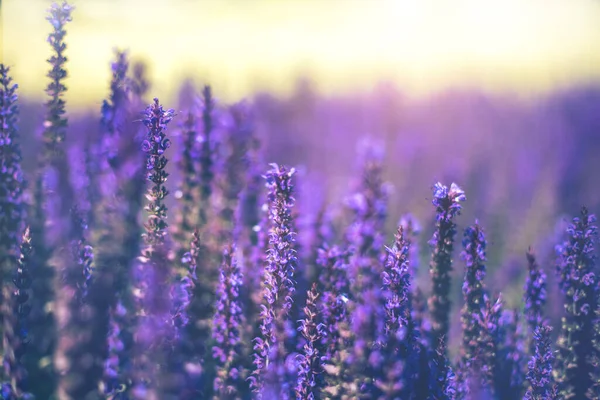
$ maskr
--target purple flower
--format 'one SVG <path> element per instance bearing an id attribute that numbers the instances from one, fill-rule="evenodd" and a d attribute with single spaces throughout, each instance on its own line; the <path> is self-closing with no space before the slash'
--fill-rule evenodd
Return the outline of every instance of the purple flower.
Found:
<path id="1" fill-rule="evenodd" d="M 12 83 L 12 79 L 9 75 L 9 68 L 0 63 L 0 206 L 1 213 L 0 224 L 0 264 L 2 281 L 16 269 L 19 253 L 19 244 L 25 211 L 22 195 L 25 184 L 21 168 L 22 159 L 19 136 L 16 124 L 18 119 L 17 90 L 18 86 Z"/>
<path id="2" fill-rule="evenodd" d="M 356 193 L 350 197 L 347 203 L 352 213 L 353 220 L 346 233 L 347 244 L 355 250 L 349 261 L 350 292 L 352 301 L 350 305 L 352 334 L 351 341 L 352 350 L 347 362 L 352 372 L 355 391 L 349 396 L 361 396 L 368 392 L 371 396 L 376 396 L 381 392 L 376 386 L 375 379 L 379 373 L 381 356 L 379 346 L 380 340 L 384 330 L 383 299 L 380 287 L 384 245 L 383 235 L 390 187 L 383 180 L 383 155 L 376 146 L 368 146 L 361 165 L 362 171 Z"/>
<path id="3" fill-rule="evenodd" d="M 41 339 L 31 346 L 32 359 L 51 357 L 56 345 L 56 333 L 55 321 L 52 314 L 46 311 L 47 305 L 54 301 L 54 266 L 50 266 L 50 259 L 54 259 L 59 263 L 61 268 L 76 268 L 75 263 L 69 252 L 70 228 L 70 211 L 73 204 L 73 192 L 69 180 L 70 174 L 66 156 L 65 139 L 68 122 L 66 115 L 64 95 L 67 89 L 63 82 L 68 72 L 64 69 L 67 60 L 65 53 L 67 46 L 64 39 L 66 35 L 65 26 L 71 19 L 72 6 L 64 2 L 60 5 L 53 3 L 49 8 L 47 18 L 53 28 L 47 40 L 52 48 L 52 56 L 47 60 L 51 68 L 47 76 L 50 81 L 46 87 L 47 100 L 45 104 L 45 117 L 42 136 L 43 145 L 33 190 L 34 203 L 31 216 L 30 227 L 36 270 L 32 290 L 37 295 L 32 298 L 31 335 Z M 32 380 L 47 382 L 49 384 L 32 386 L 32 393 L 38 398 L 47 398 L 56 391 L 57 375 L 54 370 L 55 364 L 49 368 L 43 368 L 37 363 L 31 363 L 28 369 Z M 54 247 L 63 249 L 60 254 L 53 254 Z"/>
<path id="4" fill-rule="evenodd" d="M 95 355 L 95 326 L 93 322 L 95 316 L 97 303 L 88 298 L 92 271 L 93 251 L 87 240 L 88 227 L 78 208 L 74 207 L 71 212 L 72 225 L 70 229 L 69 255 L 62 255 L 63 250 L 59 253 L 64 266 L 60 271 L 62 287 L 57 293 L 56 306 L 57 322 L 59 333 L 55 357 L 55 364 L 61 376 L 57 389 L 60 396 L 77 398 L 83 396 L 84 398 L 97 391 L 97 384 L 103 374 L 99 363 L 89 362 L 90 352 Z"/>
<path id="5" fill-rule="evenodd" d="M 137 311 L 141 315 L 136 333 L 138 349 L 135 370 L 134 393 L 148 391 L 147 396 L 158 396 L 163 393 L 168 393 L 172 388 L 169 371 L 157 375 L 157 366 L 165 362 L 166 352 L 173 337 L 171 311 L 172 307 L 169 291 L 164 289 L 170 285 L 172 274 L 168 254 L 166 238 L 168 232 L 166 198 L 169 193 L 165 185 L 168 175 L 165 169 L 168 161 L 164 153 L 170 146 L 170 141 L 166 135 L 165 129 L 174 116 L 174 110 L 164 110 L 156 97 L 153 103 L 146 110 L 143 122 L 147 129 L 147 135 L 142 144 L 142 149 L 146 154 L 147 182 L 151 184 L 147 189 L 146 196 L 148 202 L 145 209 L 148 215 L 143 236 L 146 245 L 139 258 L 138 285 L 141 309 Z"/>
<path id="6" fill-rule="evenodd" d="M 108 335 L 107 336 L 107 357 L 104 363 L 104 367 L 103 386 L 104 392 L 109 400 L 113 400 L 120 399 L 120 395 L 125 387 L 123 373 L 121 366 L 126 356 L 124 353 L 125 345 L 121 336 L 121 324 L 127 312 L 119 299 L 115 308 L 110 310 Z"/>
<path id="7" fill-rule="evenodd" d="M 599 300 L 598 279 L 595 275 L 597 271 L 595 251 L 594 247 L 597 234 L 596 217 L 584 207 L 581 211 L 580 217 L 575 217 L 567 229 L 568 239 L 560 248 L 557 270 L 559 277 L 559 286 L 564 295 L 565 307 L 565 315 L 562 319 L 562 329 L 558 340 L 557 375 L 557 382 L 559 386 L 559 394 L 565 398 L 594 398 L 590 393 L 596 385 L 592 375 L 598 367 L 593 360 L 600 357 L 600 347 L 594 346 L 595 336 L 594 327 L 597 322 L 593 310 L 597 309 Z"/>
<path id="8" fill-rule="evenodd" d="M 113 168 L 118 168 L 122 161 L 119 157 L 118 150 L 118 140 L 120 135 L 123 130 L 129 101 L 128 97 L 130 88 L 130 82 L 127 76 L 129 65 L 128 55 L 126 51 L 121 51 L 115 50 L 115 60 L 111 64 L 111 71 L 110 96 L 108 100 L 104 100 L 101 109 L 101 125 L 103 129 L 103 133 L 100 148 L 100 152 L 106 159 L 107 165 Z"/>
<path id="9" fill-rule="evenodd" d="M 325 244 L 318 252 L 317 262 L 321 271 L 321 281 L 323 293 L 320 300 L 320 305 L 325 334 L 323 338 L 323 361 L 326 385 L 325 390 L 328 394 L 333 395 L 337 398 L 349 393 L 347 389 L 351 382 L 347 373 L 349 369 L 346 360 L 350 344 L 348 338 L 350 336 L 349 313 L 347 308 L 349 292 L 349 282 L 347 274 L 348 262 L 351 252 L 347 251 L 341 251 L 337 246 L 329 247 Z"/>
<path id="10" fill-rule="evenodd" d="M 463 330 L 462 345 L 462 356 L 466 367 L 470 367 L 472 361 L 476 361 L 475 356 L 480 351 L 478 342 L 482 334 L 481 330 L 482 326 L 476 322 L 482 317 L 484 310 L 486 294 L 485 284 L 483 280 L 485 276 L 486 246 L 486 242 L 483 230 L 476 221 L 476 224 L 465 229 L 463 242 L 464 250 L 462 254 L 466 264 L 462 290 L 465 304 L 462 309 L 461 318 Z"/>
<path id="11" fill-rule="evenodd" d="M 412 318 L 410 314 L 409 294 L 411 285 L 410 262 L 409 257 L 410 245 L 406 239 L 403 227 L 400 226 L 395 236 L 394 246 L 392 248 L 386 247 L 388 253 L 385 268 L 382 274 L 383 287 L 385 291 L 386 295 L 385 309 L 386 313 L 386 333 L 389 337 L 402 340 L 413 335 L 409 331 L 413 329 L 412 324 Z"/>
<path id="12" fill-rule="evenodd" d="M 176 244 L 175 255 L 176 260 L 180 260 L 188 245 L 197 222 L 196 213 L 197 211 L 199 198 L 197 194 L 200 184 L 198 163 L 199 155 L 197 139 L 198 135 L 196 128 L 196 119 L 194 113 L 190 111 L 181 126 L 180 131 L 182 138 L 182 144 L 183 150 L 177 166 L 182 176 L 182 180 L 177 191 L 175 193 L 175 197 L 178 201 L 179 205 L 172 236 Z"/>
<path id="13" fill-rule="evenodd" d="M 457 368 L 460 384 L 458 388 L 458 398 L 479 399 L 474 391 L 483 391 L 489 395 L 495 395 L 494 390 L 495 362 L 498 346 L 498 339 L 499 323 L 502 312 L 502 299 L 500 294 L 495 302 L 491 301 L 485 294 L 483 307 L 480 312 L 471 314 L 472 323 L 477 326 L 476 330 L 480 333 L 478 337 L 471 337 L 471 341 L 465 345 L 465 339 L 463 336 L 463 347 L 459 364 Z M 472 358 L 468 358 L 465 355 L 468 350 Z"/>
<path id="14" fill-rule="evenodd" d="M 528 274 L 524 290 L 524 295 L 525 311 L 530 332 L 533 333 L 543 320 L 543 309 L 545 305 L 547 296 L 546 287 L 546 275 L 537 263 L 535 254 L 530 246 L 527 253 L 528 269 Z M 531 341 L 531 355 L 533 352 L 535 343 Z"/>
<path id="15" fill-rule="evenodd" d="M 211 350 L 216 364 L 216 377 L 214 381 L 214 387 L 215 395 L 220 399 L 241 399 L 244 382 L 240 376 L 243 369 L 241 361 L 241 333 L 245 322 L 239 297 L 242 280 L 242 276 L 235 255 L 236 248 L 232 244 L 224 250 L 217 290 L 217 303 L 213 323 L 212 337 L 216 343 Z"/>
<path id="16" fill-rule="evenodd" d="M 411 287 L 410 244 L 406 238 L 404 227 L 400 225 L 396 234 L 393 248 L 386 247 L 387 257 L 382 277 L 385 300 L 384 308 L 386 316 L 385 333 L 382 338 L 382 352 L 384 377 L 377 382 L 379 388 L 383 391 L 385 399 L 403 398 L 412 395 L 420 396 L 420 390 L 427 390 L 419 387 L 417 380 L 420 370 L 419 362 L 421 357 L 418 339 L 419 333 L 412 320 L 410 300 Z"/>
<path id="17" fill-rule="evenodd" d="M 65 102 L 61 98 L 66 91 L 63 81 L 67 77 L 67 72 L 63 67 L 67 60 L 64 54 L 66 47 L 64 40 L 66 34 L 65 27 L 66 23 L 72 21 L 71 14 L 74 7 L 70 5 L 65 1 L 60 5 L 53 3 L 50 8 L 46 19 L 51 23 L 54 29 L 52 33 L 48 36 L 48 42 L 52 47 L 54 53 L 48 61 L 52 68 L 47 76 L 51 79 L 51 83 L 47 87 L 46 92 L 51 99 L 46 103 L 47 111 L 47 116 L 44 125 L 44 137 L 45 151 L 44 155 L 49 162 L 57 157 L 61 157 L 62 151 L 59 145 L 64 142 L 67 124 L 67 120 L 64 116 L 65 112 Z"/>
<path id="18" fill-rule="evenodd" d="M 306 341 L 303 347 L 303 352 L 298 357 L 299 364 L 296 391 L 296 398 L 300 400 L 312 400 L 320 398 L 323 383 L 322 374 L 322 353 L 320 349 L 320 343 L 326 334 L 325 327 L 319 320 L 320 315 L 317 301 L 318 297 L 317 284 L 313 283 L 312 287 L 307 293 L 307 297 L 306 304 L 303 310 L 305 318 L 301 320 L 299 330 Z"/>
<path id="19" fill-rule="evenodd" d="M 428 386 L 430 393 L 434 398 L 439 399 L 451 400 L 455 399 L 457 390 L 456 383 L 456 377 L 447 356 L 446 342 L 444 338 L 441 337 L 432 358 L 431 362 L 429 363 L 430 369 Z"/>
<path id="20" fill-rule="evenodd" d="M 419 249 L 417 237 L 421 231 L 421 227 L 417 219 L 411 214 L 404 214 L 400 219 L 398 225 L 403 227 L 405 233 L 406 241 L 410 244 L 409 257 L 411 269 L 411 275 L 414 279 L 417 276 L 419 267 Z M 413 286 L 413 291 L 415 289 Z"/>
<path id="21" fill-rule="evenodd" d="M 240 238 L 241 227 L 236 221 L 240 219 L 238 206 L 240 200 L 240 196 L 246 184 L 246 174 L 250 163 L 249 152 L 252 146 L 254 133 L 252 110 L 249 104 L 241 102 L 230 107 L 224 125 L 224 138 L 219 150 L 219 173 L 216 184 L 219 190 L 220 208 L 218 213 L 219 219 L 219 239 L 221 243 L 226 243 L 231 240 L 238 242 Z M 206 153 L 205 149 L 202 154 Z"/>
<path id="22" fill-rule="evenodd" d="M 460 203 L 466 200 L 465 194 L 455 183 L 451 184 L 450 189 L 438 182 L 434 185 L 432 202 L 436 210 L 436 227 L 433 237 L 429 243 L 433 248 L 430 270 L 433 287 L 433 292 L 428 302 L 432 320 L 431 343 L 438 343 L 441 336 L 447 337 L 449 329 L 450 305 L 450 298 L 449 300 L 451 282 L 450 275 L 452 268 L 452 257 L 456 227 L 453 219 L 462 212 Z"/>
<path id="23" fill-rule="evenodd" d="M 20 256 L 13 272 L 14 289 L 7 285 L 3 287 L 2 299 L 5 303 L 2 309 L 3 327 L 3 348 L 4 354 L 3 361 L 5 377 L 9 380 L 10 394 L 6 399 L 17 399 L 26 398 L 28 386 L 28 375 L 22 359 L 26 353 L 28 344 L 30 340 L 28 332 L 28 318 L 31 307 L 29 299 L 32 282 L 31 268 L 32 256 L 33 251 L 29 229 L 25 228 L 20 247 Z"/>
<path id="24" fill-rule="evenodd" d="M 264 300 L 260 314 L 261 326 L 261 336 L 255 339 L 254 354 L 255 369 L 250 379 L 252 388 L 257 394 L 258 398 L 262 398 L 263 386 L 273 387 L 282 399 L 291 398 L 292 394 L 290 381 L 284 365 L 285 360 L 286 321 L 292 305 L 295 283 L 293 279 L 297 263 L 297 259 L 295 247 L 295 233 L 293 229 L 292 208 L 294 204 L 292 177 L 296 171 L 276 164 L 271 164 L 271 168 L 265 176 L 269 203 L 268 209 L 270 226 L 269 235 L 269 247 L 267 253 L 267 263 L 264 276 Z"/>
<path id="25" fill-rule="evenodd" d="M 552 373 L 553 369 L 554 356 L 552 351 L 550 334 L 553 328 L 545 324 L 540 324 L 534 332 L 535 351 L 528 364 L 527 380 L 530 386 L 525 395 L 524 400 L 558 400 L 557 386 L 555 385 Z"/>
<path id="26" fill-rule="evenodd" d="M 525 307 L 524 309 L 529 329 L 530 337 L 533 337 L 536 330 L 544 321 L 544 309 L 547 297 L 546 284 L 546 274 L 539 266 L 533 251 L 530 247 L 527 252 L 528 268 L 528 274 L 524 290 L 524 299 Z M 529 355 L 534 355 L 536 350 L 536 341 L 529 339 Z"/>

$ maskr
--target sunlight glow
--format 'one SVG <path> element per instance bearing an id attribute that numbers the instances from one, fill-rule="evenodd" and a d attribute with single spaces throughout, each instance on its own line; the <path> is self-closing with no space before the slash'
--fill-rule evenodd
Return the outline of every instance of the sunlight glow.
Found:
<path id="1" fill-rule="evenodd" d="M 130 48 L 132 57 L 149 61 L 155 92 L 171 98 L 184 77 L 192 75 L 204 82 L 210 82 L 224 98 L 238 98 L 261 88 L 285 94 L 293 88 L 297 77 L 307 76 L 314 80 L 318 89 L 324 93 L 368 90 L 381 81 L 394 81 L 408 94 L 420 95 L 455 86 L 472 86 L 487 90 L 513 91 L 528 94 L 600 79 L 600 3 L 592 0 L 569 1 L 557 0 L 375 0 L 282 1 L 268 0 L 179 0 L 167 1 L 127 0 L 75 1 L 74 21 L 68 26 L 69 96 L 80 104 L 98 103 L 108 88 L 109 63 L 113 47 Z M 49 0 L 3 0 L 2 5 L 2 60 L 11 65 L 25 95 L 39 97 L 43 95 L 48 47 L 45 41 L 49 26 L 44 19 Z"/>

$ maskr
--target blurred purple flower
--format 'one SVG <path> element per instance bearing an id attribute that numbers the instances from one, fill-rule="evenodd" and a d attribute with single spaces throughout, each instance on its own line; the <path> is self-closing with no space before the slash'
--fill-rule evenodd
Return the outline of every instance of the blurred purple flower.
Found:
<path id="1" fill-rule="evenodd" d="M 536 260 L 536 256 L 531 247 L 527 251 L 528 273 L 524 289 L 524 296 L 525 312 L 530 334 L 532 334 L 542 322 L 544 317 L 544 309 L 547 297 L 546 284 L 547 277 L 545 273 L 540 267 Z M 535 341 L 530 341 L 530 354 L 532 355 L 535 349 Z"/>
<path id="2" fill-rule="evenodd" d="M 216 377 L 214 381 L 214 390 L 219 399 L 234 400 L 242 398 L 244 382 L 241 376 L 243 365 L 241 361 L 242 349 L 242 343 L 241 334 L 245 321 L 239 296 L 240 289 L 242 285 L 242 276 L 235 255 L 235 247 L 231 245 L 224 250 L 217 290 L 217 300 L 216 309 L 213 321 L 213 328 L 212 337 L 216 343 L 212 348 L 212 354 L 216 364 Z"/>

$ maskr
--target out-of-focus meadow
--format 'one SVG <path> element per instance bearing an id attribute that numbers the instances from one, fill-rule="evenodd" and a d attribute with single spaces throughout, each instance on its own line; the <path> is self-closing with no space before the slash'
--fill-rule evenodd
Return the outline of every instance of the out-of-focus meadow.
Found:
<path id="1" fill-rule="evenodd" d="M 553 270 L 552 246 L 556 241 L 556 225 L 586 205 L 594 212 L 600 212 L 600 65 L 600 3 L 590 0 L 574 2 L 533 0 L 473 1 L 366 1 L 362 0 L 296 1 L 185 1 L 97 0 L 75 1 L 74 22 L 68 26 L 67 100 L 70 123 L 68 136 L 75 142 L 98 130 L 100 104 L 107 95 L 113 47 L 128 49 L 133 59 L 147 64 L 151 97 L 158 96 L 165 105 L 183 111 L 189 103 L 189 86 L 211 85 L 216 97 L 224 103 L 246 98 L 255 106 L 256 130 L 264 145 L 266 160 L 300 167 L 298 190 L 299 206 L 310 212 L 299 215 L 314 216 L 324 201 L 340 206 L 358 167 L 356 156 L 365 137 L 381 142 L 385 150 L 386 178 L 395 186 L 390 205 L 389 234 L 401 214 L 412 211 L 422 223 L 420 281 L 427 286 L 428 241 L 432 232 L 431 186 L 436 181 L 460 183 L 469 198 L 458 221 L 460 229 L 478 218 L 489 232 L 489 268 L 492 288 L 503 289 L 509 306 L 519 302 L 525 269 L 525 251 L 530 244 L 539 249 L 544 266 Z M 34 168 L 38 147 L 32 138 L 40 133 L 49 47 L 45 41 L 48 27 L 44 19 L 48 0 L 1 1 L 2 62 L 10 66 L 20 91 L 24 163 L 26 171 Z M 513 293 L 505 288 L 518 281 Z M 179 179 L 174 171 L 173 186 Z"/>

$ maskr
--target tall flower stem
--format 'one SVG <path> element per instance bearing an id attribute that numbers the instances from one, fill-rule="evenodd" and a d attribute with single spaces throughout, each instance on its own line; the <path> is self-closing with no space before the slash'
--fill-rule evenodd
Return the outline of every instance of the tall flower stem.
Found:
<path id="1" fill-rule="evenodd" d="M 559 275 L 559 285 L 565 297 L 565 314 L 562 319 L 562 329 L 559 337 L 558 346 L 557 368 L 555 374 L 559 387 L 560 395 L 567 399 L 591 399 L 590 392 L 596 384 L 593 380 L 593 374 L 598 368 L 592 360 L 597 357 L 600 350 L 594 346 L 594 325 L 596 324 L 594 311 L 598 306 L 598 280 L 595 251 L 594 247 L 597 235 L 596 217 L 583 207 L 579 217 L 573 218 L 572 222 L 567 229 L 568 239 L 560 248 L 560 258 L 557 270 Z"/>
<path id="2" fill-rule="evenodd" d="M 213 321 L 213 338 L 216 343 L 212 350 L 213 356 L 217 364 L 216 377 L 214 381 L 215 399 L 232 400 L 237 400 L 242 398 L 244 383 L 241 379 L 242 370 L 241 357 L 241 349 L 242 345 L 241 334 L 245 322 L 239 297 L 242 280 L 242 275 L 235 256 L 235 247 L 230 245 L 223 251 L 223 259 L 220 271 L 219 284 L 217 288 L 217 302 L 215 315 Z"/>
<path id="3" fill-rule="evenodd" d="M 321 391 L 323 387 L 321 342 L 325 335 L 325 326 L 319 321 L 320 314 L 318 308 L 318 295 L 317 284 L 313 283 L 311 288 L 307 294 L 306 304 L 303 310 L 305 318 L 300 321 L 299 330 L 306 341 L 303 347 L 302 354 L 299 355 L 299 366 L 298 379 L 296 387 L 296 398 L 302 400 L 312 400 L 321 398 Z"/>
<path id="4" fill-rule="evenodd" d="M 535 351 L 528 364 L 529 370 L 527 374 L 527 379 L 530 386 L 525 395 L 524 400 L 554 400 L 558 399 L 557 389 L 552 376 L 554 357 L 551 346 L 551 340 L 550 336 L 552 328 L 545 324 L 538 326 L 534 332 Z"/>
<path id="5" fill-rule="evenodd" d="M 23 364 L 22 358 L 27 350 L 27 345 L 30 339 L 28 333 L 28 318 L 31 307 L 29 302 L 30 297 L 32 280 L 31 270 L 32 252 L 33 251 L 29 229 L 27 228 L 23 235 L 20 248 L 20 255 L 13 279 L 14 285 L 13 289 L 7 283 L 3 288 L 3 329 L 4 373 L 11 387 L 11 392 L 15 399 L 26 398 L 29 383 L 27 377 L 27 372 Z"/>
<path id="6" fill-rule="evenodd" d="M 70 251 L 71 229 L 70 215 L 73 199 L 73 195 L 69 179 L 70 174 L 66 160 L 65 141 L 68 122 L 66 115 L 66 103 L 63 98 L 67 90 L 64 83 L 67 73 L 65 66 L 67 61 L 65 40 L 66 32 L 65 27 L 71 20 L 72 6 L 65 2 L 59 4 L 53 3 L 50 7 L 46 18 L 53 28 L 47 40 L 52 48 L 52 56 L 47 60 L 51 68 L 47 76 L 50 80 L 45 92 L 49 98 L 45 104 L 46 113 L 42 136 L 43 146 L 33 190 L 34 201 L 29 223 L 33 249 L 35 270 L 32 290 L 35 295 L 32 299 L 31 326 L 32 337 L 39 338 L 31 347 L 25 361 L 31 380 L 41 383 L 30 388 L 35 398 L 48 398 L 55 392 L 57 381 L 53 363 L 40 363 L 40 360 L 50 361 L 56 346 L 56 326 L 54 313 L 49 311 L 56 308 L 53 304 L 56 286 L 61 287 L 60 279 L 56 279 L 54 263 L 63 268 L 73 268 L 75 262 Z"/>
<path id="7" fill-rule="evenodd" d="M 297 263 L 297 257 L 295 247 L 295 233 L 292 229 L 293 224 L 291 211 L 294 204 L 292 178 L 296 170 L 273 164 L 265 176 L 268 190 L 270 230 L 269 245 L 264 276 L 264 300 L 260 316 L 261 326 L 261 335 L 255 339 L 254 354 L 255 369 L 250 380 L 252 388 L 256 393 L 259 399 L 277 396 L 282 399 L 288 399 L 292 397 L 292 390 L 291 379 L 287 375 L 284 364 L 286 355 L 285 344 L 287 336 L 286 327 L 287 317 L 291 309 L 295 288 L 293 278 Z M 268 390 L 269 395 L 264 394 L 264 390 Z"/>
<path id="8" fill-rule="evenodd" d="M 145 209 L 148 215 L 143 236 L 145 246 L 139 259 L 140 263 L 137 278 L 139 302 L 142 308 L 138 313 L 140 317 L 136 334 L 137 343 L 135 381 L 133 397 L 137 399 L 161 399 L 170 390 L 170 386 L 159 378 L 163 377 L 168 381 L 168 371 L 163 371 L 158 375 L 157 367 L 165 363 L 166 347 L 171 337 L 171 306 L 170 291 L 164 289 L 170 287 L 172 275 L 166 240 L 167 232 L 167 208 L 165 201 L 169 193 L 165 185 L 168 175 L 165 169 L 168 162 L 164 152 L 171 146 L 165 130 L 174 115 L 174 110 L 164 110 L 156 97 L 153 103 L 146 110 L 143 122 L 147 130 L 147 136 L 142 145 L 142 149 L 147 155 L 146 164 L 148 188 L 146 194 L 147 202 Z"/>
<path id="9" fill-rule="evenodd" d="M 21 168 L 22 159 L 19 134 L 17 127 L 17 120 L 19 111 L 17 101 L 17 85 L 12 83 L 12 79 L 9 74 L 10 69 L 3 64 L 0 64 L 0 191 L 0 248 L 0 281 L 4 282 L 16 268 L 19 256 L 19 244 L 25 210 L 25 205 L 22 198 L 25 183 Z"/>
<path id="10" fill-rule="evenodd" d="M 524 300 L 526 317 L 530 333 L 533 334 L 537 328 L 543 321 L 543 310 L 547 299 L 546 282 L 546 275 L 537 262 L 535 254 L 531 246 L 526 253 L 528 265 L 528 273 L 524 289 Z M 530 355 L 533 355 L 535 348 L 535 342 L 530 340 Z"/>
<path id="11" fill-rule="evenodd" d="M 436 227 L 433 237 L 430 242 L 433 250 L 430 266 L 430 273 L 432 280 L 432 295 L 428 302 L 432 321 L 431 338 L 431 344 L 439 343 L 441 337 L 448 337 L 450 312 L 450 295 L 451 281 L 450 274 L 452 270 L 452 259 L 456 229 L 454 218 L 461 213 L 461 203 L 467 199 L 464 193 L 454 182 L 449 188 L 438 182 L 434 186 L 433 198 L 432 202 L 436 210 Z"/>

